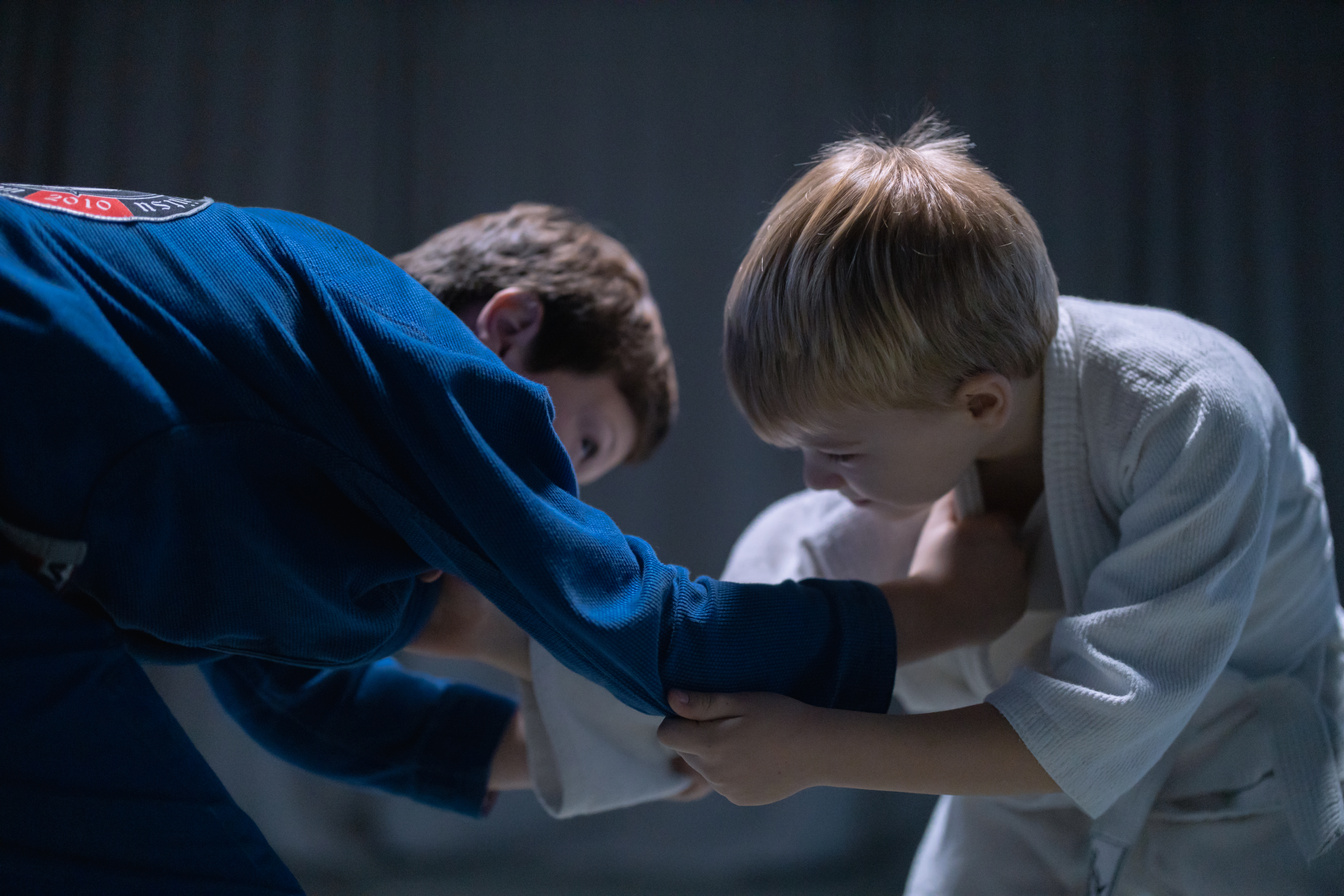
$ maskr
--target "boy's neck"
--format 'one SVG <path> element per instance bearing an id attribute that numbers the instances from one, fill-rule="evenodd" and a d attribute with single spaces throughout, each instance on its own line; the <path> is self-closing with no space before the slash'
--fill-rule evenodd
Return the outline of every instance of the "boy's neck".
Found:
<path id="1" fill-rule="evenodd" d="M 1013 381 L 1015 406 L 999 440 L 977 460 L 977 470 L 986 511 L 1007 514 L 1019 524 L 1023 523 L 1044 489 L 1042 423 L 1042 376 L 1039 372 L 1030 378 Z"/>

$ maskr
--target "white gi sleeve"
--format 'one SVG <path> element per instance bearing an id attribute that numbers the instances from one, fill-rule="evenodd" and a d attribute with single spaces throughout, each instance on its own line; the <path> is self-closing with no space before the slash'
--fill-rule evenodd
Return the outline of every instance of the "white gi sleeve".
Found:
<path id="1" fill-rule="evenodd" d="M 688 780 L 671 769 L 675 753 L 657 742 L 656 731 L 663 718 L 631 709 L 600 686 L 564 667 L 534 641 L 531 646 L 533 682 L 520 682 L 520 700 L 534 789 L 543 807 L 556 818 L 574 817 L 666 798 L 686 787 Z M 744 532 L 732 550 L 723 578 L 732 581 L 769 583 L 818 575 L 812 553 L 801 545 L 820 493 L 802 493 L 783 499 L 762 512 Z"/>
<path id="2" fill-rule="evenodd" d="M 1113 550 L 1103 554 L 1087 576 L 1079 609 L 1058 623 L 1051 645 L 1051 674 L 1020 667 L 1005 685 L 988 696 L 1063 791 L 1095 818 L 1138 782 L 1176 739 L 1224 668 L 1239 637 L 1260 581 L 1269 539 L 1283 440 L 1271 431 L 1278 418 L 1264 396 L 1237 394 L 1240 383 L 1224 388 L 1207 379 L 1153 406 L 1132 432 L 1077 462 L 1091 464 L 1094 482 L 1100 453 L 1114 466 L 1112 497 L 1121 505 Z M 1068 528 L 1084 515 L 1070 510 L 1070 503 L 1096 499 L 1065 488 L 1050 505 L 1050 521 L 1057 543 L 1076 535 Z"/>

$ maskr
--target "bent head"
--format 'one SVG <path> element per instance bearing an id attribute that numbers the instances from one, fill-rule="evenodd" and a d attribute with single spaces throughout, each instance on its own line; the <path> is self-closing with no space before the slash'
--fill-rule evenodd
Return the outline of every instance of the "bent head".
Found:
<path id="1" fill-rule="evenodd" d="M 810 483 L 840 482 L 857 499 L 887 494 L 895 507 L 936 499 L 974 459 L 968 451 L 982 440 L 984 417 L 968 414 L 985 400 L 982 377 L 996 377 L 1001 389 L 1037 375 L 1057 325 L 1059 288 L 1039 231 L 1029 213 L 993 175 L 970 158 L 967 138 L 950 134 L 939 120 L 925 116 L 897 142 L 863 136 L 830 146 L 769 213 L 739 268 L 725 307 L 724 359 L 732 395 L 758 435 L 773 444 L 804 448 Z M 846 464 L 869 463 L 845 456 L 890 458 L 893 467 L 876 480 Z M 843 450 L 842 436 L 868 446 L 862 453 Z"/>
<path id="2" fill-rule="evenodd" d="M 511 369 L 548 387 L 556 410 L 555 427 L 573 461 L 580 483 L 588 484 L 621 463 L 646 459 L 666 437 L 677 411 L 677 384 L 670 348 L 644 273 L 622 244 L 558 207 L 522 202 L 503 212 L 478 216 L 441 232 L 393 260 L 459 315 Z"/>
<path id="3" fill-rule="evenodd" d="M 495 294 L 468 322 L 479 339 L 511 369 L 547 387 L 555 410 L 553 425 L 572 462 L 580 484 L 590 484 L 631 457 L 640 434 L 640 425 L 614 371 L 580 372 L 570 367 L 558 366 L 538 371 L 529 362 L 546 319 L 543 301 L 534 293 L 510 287 Z"/>
<path id="4" fill-rule="evenodd" d="M 946 406 L 930 408 L 842 408 L 819 414 L 810 427 L 785 443 L 802 451 L 805 483 L 810 489 L 838 491 L 856 505 L 898 518 L 920 513 L 952 489 L 977 460 L 991 459 L 1017 449 L 1014 421 L 1030 414 L 1031 398 L 1025 393 L 1036 384 L 1035 378 L 1017 381 L 995 374 L 980 374 L 966 381 Z"/>

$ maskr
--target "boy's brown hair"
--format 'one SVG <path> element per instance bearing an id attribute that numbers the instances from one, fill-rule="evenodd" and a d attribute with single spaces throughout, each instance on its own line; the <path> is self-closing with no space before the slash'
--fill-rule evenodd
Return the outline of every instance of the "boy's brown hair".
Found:
<path id="1" fill-rule="evenodd" d="M 614 373 L 617 386 L 637 420 L 637 437 L 626 462 L 645 460 L 664 439 L 676 415 L 678 397 L 674 365 L 661 320 L 643 271 L 622 244 L 563 209 L 539 203 L 520 203 L 503 212 L 480 215 L 439 232 L 414 249 L 393 257 L 394 262 L 460 315 L 482 306 L 501 290 L 518 287 L 537 294 L 544 308 L 542 322 L 526 363 L 527 372 L 539 373 L 559 368 L 582 374 Z"/>
<path id="2" fill-rule="evenodd" d="M 1058 284 L 1036 222 L 1006 188 L 969 156 L 970 142 L 927 114 L 897 141 L 860 136 L 823 148 L 815 165 L 794 184 L 766 217 L 737 273 L 725 308 L 725 365 L 735 400 L 759 435 L 778 444 L 793 444 L 819 414 L 831 408 L 945 407 L 965 380 L 981 371 L 1026 377 L 1039 370 L 1058 322 Z"/>

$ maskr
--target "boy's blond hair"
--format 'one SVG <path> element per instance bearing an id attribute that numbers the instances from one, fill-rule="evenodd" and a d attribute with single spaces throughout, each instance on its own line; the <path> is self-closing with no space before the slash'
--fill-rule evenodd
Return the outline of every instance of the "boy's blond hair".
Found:
<path id="1" fill-rule="evenodd" d="M 678 389 L 673 360 L 657 306 L 651 296 L 645 273 L 623 245 L 567 210 L 541 203 L 517 203 L 506 211 L 480 215 L 439 232 L 417 247 L 392 259 L 459 315 L 478 309 L 504 288 L 522 288 L 538 294 L 544 309 L 541 327 L 524 366 L 529 374 L 563 369 L 582 374 L 611 373 L 636 420 L 636 439 L 626 462 L 645 460 L 666 437 L 677 413 Z"/>
<path id="2" fill-rule="evenodd" d="M 1058 323 L 1058 285 L 1039 231 L 1030 214 L 992 174 L 969 157 L 970 141 L 927 114 L 897 141 L 861 136 L 825 147 L 816 162 L 770 211 L 737 272 L 725 309 L 725 366 L 734 398 L 758 434 L 776 444 L 793 444 L 825 410 L 839 408 L 945 407 L 968 377 L 986 371 L 1022 378 L 1039 370 Z"/>

